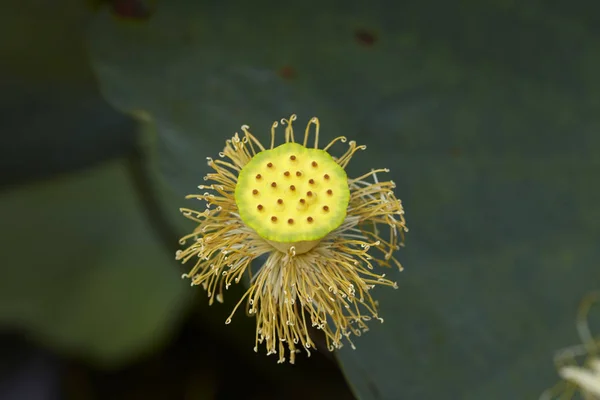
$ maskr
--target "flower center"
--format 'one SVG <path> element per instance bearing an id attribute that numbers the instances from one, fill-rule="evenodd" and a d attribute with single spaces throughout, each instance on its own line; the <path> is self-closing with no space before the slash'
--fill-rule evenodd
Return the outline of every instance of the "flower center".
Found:
<path id="1" fill-rule="evenodd" d="M 297 143 L 286 143 L 275 148 L 257 153 L 240 171 L 235 191 L 235 199 L 242 221 L 281 251 L 285 251 L 292 246 L 296 247 L 296 253 L 306 252 L 316 245 L 326 235 L 341 225 L 345 217 L 350 197 L 347 176 L 343 168 L 324 150 L 307 148 Z"/>

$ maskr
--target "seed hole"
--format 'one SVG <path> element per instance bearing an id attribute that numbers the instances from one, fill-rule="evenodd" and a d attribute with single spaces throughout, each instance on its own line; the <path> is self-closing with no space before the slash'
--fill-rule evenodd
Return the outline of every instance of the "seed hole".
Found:
<path id="1" fill-rule="evenodd" d="M 309 179 L 308 183 L 309 181 L 309 185 L 310 183 L 311 185 L 315 183 L 314 179 Z"/>
<path id="2" fill-rule="evenodd" d="M 296 161 L 296 156 L 295 155 L 291 155 L 290 158 L 290 160 L 294 161 L 295 159 Z"/>
<path id="3" fill-rule="evenodd" d="M 277 186 L 276 182 L 272 182 L 271 185 L 271 187 L 275 188 Z"/>
<path id="4" fill-rule="evenodd" d="M 332 195 L 333 193 L 334 192 L 330 189 L 328 189 L 327 192 L 328 195 Z"/>
<path id="5" fill-rule="evenodd" d="M 330 211 L 329 210 L 329 208 L 326 204 L 324 207 L 323 205 L 323 210 L 326 212 Z"/>
<path id="6" fill-rule="evenodd" d="M 257 208 L 259 211 L 263 210 L 264 207 L 260 204 L 258 206 L 257 204 Z"/>
<path id="7" fill-rule="evenodd" d="M 326 180 L 330 179 L 330 176 L 328 174 L 324 174 L 324 179 Z"/>
<path id="8" fill-rule="evenodd" d="M 305 202 L 305 199 L 301 198 L 303 199 L 301 199 L 298 201 L 302 204 L 305 204 L 306 200 Z"/>
<path id="9" fill-rule="evenodd" d="M 308 218 L 307 216 L 307 221 L 308 223 L 312 223 L 313 222 L 313 218 L 309 216 Z"/>
<path id="10" fill-rule="evenodd" d="M 291 218 L 287 220 L 288 224 L 293 224 L 294 222 L 295 221 Z"/>
<path id="11" fill-rule="evenodd" d="M 256 177 L 257 180 L 260 180 L 262 178 L 261 174 L 257 174 Z"/>
<path id="12" fill-rule="evenodd" d="M 282 199 L 278 199 L 277 202 L 279 204 L 283 204 L 283 200 Z"/>
<path id="13" fill-rule="evenodd" d="M 289 171 L 285 171 L 284 174 L 286 177 L 290 176 L 290 172 Z"/>
<path id="14" fill-rule="evenodd" d="M 311 166 L 316 168 L 318 165 L 316 161 L 312 161 Z"/>
<path id="15" fill-rule="evenodd" d="M 273 166 L 273 165 L 270 161 L 267 165 L 268 168 L 272 168 Z"/>
<path id="16" fill-rule="evenodd" d="M 276 222 L 277 221 L 277 217 L 276 216 L 272 216 L 271 219 L 272 222 Z"/>
<path id="17" fill-rule="evenodd" d="M 305 194 L 309 197 L 312 197 L 313 194 L 312 191 L 309 191 Z"/>
<path id="18" fill-rule="evenodd" d="M 296 189 L 294 185 L 290 185 L 290 189 L 291 191 L 295 191 L 295 189 Z"/>
<path id="19" fill-rule="evenodd" d="M 252 192 L 253 195 L 256 195 L 260 192 L 256 189 L 253 189 Z"/>
<path id="20" fill-rule="evenodd" d="M 297 171 L 296 174 L 297 177 L 299 177 L 303 174 L 299 171 Z"/>

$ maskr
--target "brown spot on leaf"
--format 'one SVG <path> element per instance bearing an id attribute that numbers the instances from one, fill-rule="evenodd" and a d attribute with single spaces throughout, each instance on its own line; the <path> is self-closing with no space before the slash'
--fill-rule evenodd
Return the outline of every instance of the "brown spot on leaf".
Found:
<path id="1" fill-rule="evenodd" d="M 294 79 L 296 76 L 296 70 L 292 67 L 288 65 L 281 67 L 278 72 L 278 75 L 282 78 L 288 80 Z"/>
<path id="2" fill-rule="evenodd" d="M 109 0 L 104 3 L 109 3 L 111 7 L 111 11 L 114 16 L 121 19 L 142 21 L 149 19 L 152 13 L 151 10 L 146 1 L 140 0 Z"/>
<path id="3" fill-rule="evenodd" d="M 355 32 L 355 39 L 360 45 L 368 47 L 374 45 L 377 40 L 377 39 L 376 35 L 372 32 L 365 29 L 357 29 Z"/>

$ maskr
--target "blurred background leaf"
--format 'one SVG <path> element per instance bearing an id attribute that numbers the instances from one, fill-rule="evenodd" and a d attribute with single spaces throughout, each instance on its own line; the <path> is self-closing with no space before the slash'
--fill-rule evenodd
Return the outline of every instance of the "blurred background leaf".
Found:
<path id="1" fill-rule="evenodd" d="M 371 167 L 389 167 L 405 205 L 409 227 L 407 247 L 398 254 L 407 271 L 393 274 L 401 289 L 397 291 L 376 290 L 385 322 L 356 341 L 358 350 L 343 349 L 337 356 L 359 399 L 475 398 L 480 399 L 534 398 L 555 379 L 551 358 L 553 351 L 575 340 L 574 315 L 578 299 L 598 284 L 600 193 L 598 188 L 600 137 L 600 36 L 597 3 L 581 2 L 547 5 L 540 2 L 443 2 L 439 1 L 351 3 L 341 1 L 286 3 L 272 1 L 215 3 L 178 0 L 158 5 L 156 15 L 143 25 L 121 24 L 104 13 L 95 18 L 89 37 L 90 53 L 106 99 L 123 111 L 143 109 L 156 121 L 155 164 L 159 180 L 170 187 L 162 202 L 176 225 L 181 201 L 172 201 L 194 191 L 206 171 L 205 156 L 214 156 L 241 124 L 248 123 L 261 140 L 267 140 L 271 121 L 297 112 L 300 126 L 315 114 L 322 119 L 322 133 L 327 140 L 342 134 L 370 146 L 349 168 L 352 175 Z M 178 223 L 180 233 L 190 228 Z"/>
<path id="2" fill-rule="evenodd" d="M 6 39 L 0 45 L 2 80 L 0 84 L 0 130 L 3 136 L 0 150 L 1 222 L 0 236 L 3 244 L 0 273 L 0 323 L 5 330 L 22 332 L 47 347 L 104 366 L 116 367 L 154 350 L 176 329 L 189 296 L 171 253 L 147 214 L 147 208 L 135 182 L 140 161 L 136 154 L 137 122 L 108 105 L 99 92 L 88 58 L 83 35 L 91 10 L 85 2 L 69 0 L 60 4 L 38 0 L 8 2 L 0 15 L 0 32 Z"/>
<path id="3" fill-rule="evenodd" d="M 41 341 L 107 365 L 119 364 L 146 353 L 165 340 L 181 314 L 188 291 L 176 268 L 168 268 L 173 262 L 148 223 L 133 189 L 124 162 L 116 161 L 108 165 L 52 181 L 11 190 L 0 197 L 0 205 L 4 247 L 1 263 L 6 267 L 0 269 L 0 318 L 2 323 L 22 328 Z"/>

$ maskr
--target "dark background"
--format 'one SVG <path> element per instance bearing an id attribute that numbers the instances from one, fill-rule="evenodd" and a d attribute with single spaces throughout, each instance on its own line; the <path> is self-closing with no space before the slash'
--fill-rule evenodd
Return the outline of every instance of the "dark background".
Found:
<path id="1" fill-rule="evenodd" d="M 552 362 L 553 351 L 578 342 L 574 326 L 577 304 L 586 293 L 597 288 L 600 222 L 600 7 L 597 2 L 434 1 L 322 2 L 297 3 L 253 2 L 8 0 L 0 12 L 0 183 L 1 264 L 0 269 L 0 399 L 228 399 L 232 398 L 497 399 L 533 399 L 558 380 Z M 204 157 L 216 155 L 226 139 L 247 122 L 264 142 L 272 120 L 298 113 L 300 130 L 313 114 L 321 118 L 325 140 L 343 134 L 370 148 L 349 166 L 351 175 L 372 167 L 389 167 L 406 210 L 409 231 L 407 245 L 398 255 L 407 270 L 396 277 L 401 290 L 377 292 L 385 322 L 357 341 L 358 350 L 299 358 L 295 366 L 276 364 L 274 359 L 253 351 L 254 321 L 239 314 L 227 328 L 223 323 L 243 288 L 231 288 L 227 303 L 208 308 L 204 292 L 179 279 L 186 269 L 173 261 L 179 237 L 191 228 L 177 214 L 206 171 Z"/>

